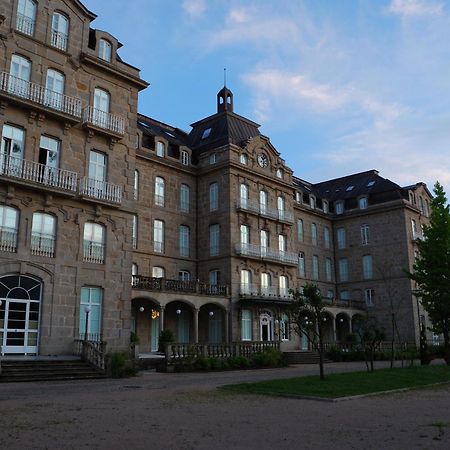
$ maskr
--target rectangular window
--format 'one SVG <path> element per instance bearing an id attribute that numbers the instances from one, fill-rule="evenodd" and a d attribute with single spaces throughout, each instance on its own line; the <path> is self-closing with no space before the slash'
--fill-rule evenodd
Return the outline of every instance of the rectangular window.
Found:
<path id="1" fill-rule="evenodd" d="M 329 249 L 331 245 L 330 230 L 328 227 L 324 227 L 324 247 L 327 249 Z"/>
<path id="2" fill-rule="evenodd" d="M 267 255 L 267 251 L 269 246 L 269 234 L 267 230 L 261 230 L 260 233 L 260 240 L 261 256 L 263 256 L 263 257 Z"/>
<path id="3" fill-rule="evenodd" d="M 318 238 L 317 225 L 314 223 L 312 223 L 311 226 L 311 241 L 312 245 L 316 246 L 318 242 Z"/>
<path id="4" fill-rule="evenodd" d="M 139 198 L 139 174 L 138 170 L 135 170 L 134 173 L 134 187 L 133 196 L 134 200 L 138 200 Z"/>
<path id="5" fill-rule="evenodd" d="M 98 264 L 103 264 L 105 259 L 105 227 L 100 224 L 90 222 L 86 222 L 84 226 L 83 256 L 83 261 Z"/>
<path id="6" fill-rule="evenodd" d="M 303 221 L 302 219 L 298 219 L 297 222 L 297 237 L 299 242 L 303 242 L 304 238 L 304 226 Z"/>
<path id="7" fill-rule="evenodd" d="M 220 228 L 219 224 L 212 224 L 214 225 L 210 225 L 209 230 L 210 252 L 210 256 L 215 256 L 219 255 L 220 241 Z"/>
<path id="8" fill-rule="evenodd" d="M 155 266 L 152 269 L 152 277 L 157 278 L 164 278 L 165 276 L 165 270 L 163 267 Z"/>
<path id="9" fill-rule="evenodd" d="M 323 201 L 323 211 L 326 215 L 329 211 L 329 206 L 328 201 L 324 200 Z"/>
<path id="10" fill-rule="evenodd" d="M 317 255 L 313 255 L 312 260 L 312 277 L 314 280 L 318 280 L 319 278 L 319 258 Z"/>
<path id="11" fill-rule="evenodd" d="M 416 222 L 414 219 L 411 219 L 412 238 L 414 240 L 418 238 L 418 234 Z"/>
<path id="12" fill-rule="evenodd" d="M 25 135 L 24 131 L 20 128 L 8 125 L 3 125 L 0 159 L 0 173 L 7 175 L 22 177 L 22 161 L 24 150 Z"/>
<path id="13" fill-rule="evenodd" d="M 374 298 L 375 294 L 374 293 L 374 289 L 366 289 L 365 292 L 365 302 L 368 307 L 374 306 Z"/>
<path id="14" fill-rule="evenodd" d="M 285 235 L 280 234 L 278 237 L 278 246 L 280 253 L 282 253 L 286 252 L 287 248 L 287 240 Z"/>
<path id="15" fill-rule="evenodd" d="M 34 213 L 32 223 L 31 246 L 31 254 L 46 257 L 54 257 L 56 237 L 56 219 L 53 215 L 41 213 Z"/>
<path id="16" fill-rule="evenodd" d="M 188 213 L 190 209 L 190 187 L 186 184 L 181 184 L 180 189 L 180 211 L 186 213 Z"/>
<path id="17" fill-rule="evenodd" d="M 251 274 L 249 270 L 241 270 L 241 280 L 240 293 L 244 295 L 249 295 L 251 292 Z"/>
<path id="18" fill-rule="evenodd" d="M 154 194 L 155 200 L 155 205 L 160 206 L 165 206 L 165 180 L 161 177 L 157 176 L 155 179 L 155 189 Z"/>
<path id="19" fill-rule="evenodd" d="M 300 254 L 299 252 L 298 267 L 298 273 L 299 277 L 305 278 L 306 274 L 305 267 L 305 256 L 303 252 L 301 252 Z"/>
<path id="20" fill-rule="evenodd" d="M 209 272 L 209 284 L 213 286 L 215 286 L 219 284 L 220 280 L 220 274 L 219 270 L 212 270 L 210 271 Z"/>
<path id="21" fill-rule="evenodd" d="M 341 228 L 337 229 L 337 245 L 338 249 L 345 249 L 346 247 L 346 232 L 344 228 Z"/>
<path id="22" fill-rule="evenodd" d="M 159 141 L 157 141 L 156 144 L 156 156 L 163 158 L 165 157 L 165 145 L 163 142 Z"/>
<path id="23" fill-rule="evenodd" d="M 348 281 L 349 276 L 348 271 L 348 260 L 345 258 L 343 258 L 339 260 L 339 278 L 341 282 L 345 282 Z"/>
<path id="24" fill-rule="evenodd" d="M 133 215 L 132 222 L 132 247 L 135 251 L 137 249 L 138 237 L 138 219 L 137 215 Z"/>
<path id="25" fill-rule="evenodd" d="M 365 280 L 372 279 L 373 277 L 372 257 L 371 255 L 367 255 L 363 256 L 363 277 Z"/>
<path id="26" fill-rule="evenodd" d="M 244 341 L 251 341 L 252 339 L 252 315 L 250 310 L 242 310 L 241 313 L 241 340 Z"/>
<path id="27" fill-rule="evenodd" d="M 340 296 L 340 300 L 345 301 L 349 301 L 350 299 L 350 292 L 346 290 L 342 291 L 341 290 Z"/>
<path id="28" fill-rule="evenodd" d="M 280 220 L 284 220 L 285 216 L 285 202 L 284 197 L 280 196 L 279 196 L 277 200 L 278 216 Z"/>
<path id="29" fill-rule="evenodd" d="M 280 297 L 288 297 L 289 295 L 289 286 L 288 277 L 284 275 L 281 275 L 279 278 L 279 283 Z"/>
<path id="30" fill-rule="evenodd" d="M 368 206 L 368 201 L 367 197 L 361 197 L 359 200 L 359 208 L 362 209 L 366 209 Z"/>
<path id="31" fill-rule="evenodd" d="M 240 188 L 240 204 L 241 208 L 247 209 L 248 208 L 249 194 L 249 189 L 247 185 L 243 183 L 241 183 Z"/>
<path id="32" fill-rule="evenodd" d="M 185 257 L 189 257 L 189 253 L 190 253 L 189 249 L 190 245 L 189 243 L 190 239 L 190 230 L 188 226 L 182 225 L 181 225 L 179 229 L 179 240 L 180 256 Z"/>
<path id="33" fill-rule="evenodd" d="M 164 253 L 164 222 L 160 220 L 155 219 L 154 222 L 154 251 L 158 253 Z"/>
<path id="34" fill-rule="evenodd" d="M 335 203 L 335 213 L 338 214 L 343 214 L 344 210 L 344 203 L 341 201 L 339 201 Z"/>
<path id="35" fill-rule="evenodd" d="M 218 184 L 216 182 L 209 184 L 209 210 L 212 211 L 216 211 L 218 208 Z"/>
<path id="36" fill-rule="evenodd" d="M 250 233 L 249 228 L 249 226 L 245 225 L 241 225 L 240 228 L 240 236 L 241 246 L 244 248 L 248 247 L 248 246 L 250 242 L 250 238 L 249 233 Z"/>
<path id="37" fill-rule="evenodd" d="M 90 341 L 101 341 L 101 328 L 102 312 L 103 290 L 97 287 L 81 287 L 80 304 L 79 329 L 80 339 L 86 339 Z"/>
<path id="38" fill-rule="evenodd" d="M 264 215 L 267 214 L 268 206 L 268 195 L 266 191 L 262 190 L 260 192 L 260 213 Z"/>
<path id="39" fill-rule="evenodd" d="M 54 12 L 52 19 L 52 27 L 51 42 L 52 46 L 56 47 L 61 50 L 66 50 L 68 42 L 69 22 L 68 18 L 58 12 Z"/>
<path id="40" fill-rule="evenodd" d="M 184 165 L 189 165 L 189 153 L 186 151 L 182 150 L 180 154 L 181 156 L 181 163 Z"/>
<path id="41" fill-rule="evenodd" d="M 360 229 L 361 233 L 361 244 L 364 245 L 368 245 L 369 243 L 369 225 L 365 224 L 363 225 L 362 225 Z"/>
<path id="42" fill-rule="evenodd" d="M 105 154 L 95 151 L 90 151 L 89 158 L 89 179 L 96 182 L 101 183 L 106 181 L 107 169 L 107 157 Z"/>
<path id="43" fill-rule="evenodd" d="M 326 258 L 325 264 L 326 280 L 326 281 L 331 282 L 332 280 L 332 261 L 330 258 Z"/>

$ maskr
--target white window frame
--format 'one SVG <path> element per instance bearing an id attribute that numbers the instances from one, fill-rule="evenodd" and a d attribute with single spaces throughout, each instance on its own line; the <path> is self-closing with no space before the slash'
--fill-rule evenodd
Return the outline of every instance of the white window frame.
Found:
<path id="1" fill-rule="evenodd" d="M 154 202 L 156 206 L 160 206 L 164 207 L 165 205 L 165 181 L 163 177 L 157 176 L 155 177 L 154 190 Z"/>
<path id="2" fill-rule="evenodd" d="M 69 28 L 70 20 L 66 15 L 59 11 L 55 11 L 52 16 L 51 44 L 52 46 L 64 51 L 67 50 L 69 34 Z"/>
<path id="3" fill-rule="evenodd" d="M 153 266 L 152 269 L 152 277 L 155 278 L 165 278 L 165 268 L 161 266 Z"/>
<path id="4" fill-rule="evenodd" d="M 84 224 L 83 241 L 83 253 L 85 261 L 98 264 L 103 264 L 105 260 L 106 246 L 106 227 L 101 224 L 93 222 L 87 222 Z"/>
<path id="5" fill-rule="evenodd" d="M 189 165 L 190 161 L 190 157 L 189 153 L 185 150 L 181 150 L 180 154 L 181 164 L 187 166 Z"/>
<path id="6" fill-rule="evenodd" d="M 55 216 L 51 214 L 40 212 L 34 212 L 32 218 L 31 245 L 31 253 L 35 255 L 49 257 L 54 257 L 55 253 L 56 235 L 57 220 Z"/>
<path id="7" fill-rule="evenodd" d="M 0 205 L 0 251 L 16 252 L 17 248 L 17 242 L 19 223 L 19 211 L 15 208 L 7 206 Z"/>
<path id="8" fill-rule="evenodd" d="M 153 226 L 153 244 L 154 252 L 159 253 L 164 253 L 165 235 L 165 222 L 159 219 L 154 219 Z"/>
<path id="9" fill-rule="evenodd" d="M 111 62 L 112 60 L 112 43 L 107 40 L 103 38 L 102 37 L 99 41 L 98 50 L 98 57 L 103 60 L 107 62 Z"/>
<path id="10" fill-rule="evenodd" d="M 364 245 L 368 245 L 370 241 L 370 228 L 368 224 L 364 224 L 360 226 L 361 238 L 361 244 Z"/>
<path id="11" fill-rule="evenodd" d="M 157 140 L 155 146 L 155 153 L 157 157 L 164 158 L 165 156 L 166 150 L 166 146 L 164 142 Z"/>
<path id="12" fill-rule="evenodd" d="M 246 309 L 242 309 L 244 310 L 241 310 L 241 340 L 244 341 L 251 341 L 252 339 L 252 323 L 253 323 L 251 310 Z"/>

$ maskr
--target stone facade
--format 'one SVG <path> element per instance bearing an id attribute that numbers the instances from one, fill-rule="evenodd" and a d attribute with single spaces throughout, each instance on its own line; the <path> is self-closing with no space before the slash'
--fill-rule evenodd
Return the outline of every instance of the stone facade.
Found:
<path id="1" fill-rule="evenodd" d="M 113 36 L 89 27 L 96 16 L 76 0 L 14 2 L 1 2 L 0 121 L 2 136 L 0 179 L 1 234 L 0 249 L 0 312 L 0 344 L 4 353 L 70 354 L 74 340 L 84 335 L 87 317 L 89 338 L 105 340 L 110 351 L 127 349 L 131 330 L 140 337 L 140 352 L 156 351 L 161 330 L 170 329 L 178 342 L 217 342 L 245 340 L 280 340 L 285 349 L 307 348 L 291 331 L 287 315 L 291 289 L 300 289 L 307 281 L 317 283 L 328 302 L 328 341 L 344 341 L 352 329 L 352 318 L 369 310 L 374 311 L 390 333 L 391 303 L 395 304 L 400 340 L 417 342 L 418 320 L 423 314 L 411 292 L 413 287 L 402 269 L 411 268 L 422 224 L 428 221 L 430 193 L 422 183 L 403 188 L 371 171 L 313 185 L 296 177 L 269 140 L 258 132 L 259 125 L 235 113 L 232 92 L 224 87 L 217 96 L 217 113 L 193 124 L 190 134 L 137 113 L 138 93 L 148 85 L 139 78 L 139 70 L 123 62 L 116 54 L 120 44 Z M 41 285 L 39 301 L 32 298 L 21 289 L 30 278 Z M 42 136 L 58 146 L 50 158 Z M 347 269 L 345 278 L 339 271 L 345 259 Z M 53 233 L 38 221 L 53 224 Z"/>

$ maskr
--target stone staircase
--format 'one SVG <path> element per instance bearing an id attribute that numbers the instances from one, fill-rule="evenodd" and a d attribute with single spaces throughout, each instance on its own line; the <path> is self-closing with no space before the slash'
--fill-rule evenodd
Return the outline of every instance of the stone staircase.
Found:
<path id="1" fill-rule="evenodd" d="M 314 351 L 285 351 L 283 353 L 285 360 L 288 365 L 295 364 L 319 364 L 319 354 Z M 324 363 L 332 362 L 328 359 L 324 357 Z"/>
<path id="2" fill-rule="evenodd" d="M 79 359 L 68 359 L 60 360 L 55 359 L 51 360 L 1 360 L 1 367 L 0 382 L 19 382 L 42 381 L 72 380 L 83 379 L 96 379 L 106 377 L 103 373 L 93 368 L 87 363 Z"/>

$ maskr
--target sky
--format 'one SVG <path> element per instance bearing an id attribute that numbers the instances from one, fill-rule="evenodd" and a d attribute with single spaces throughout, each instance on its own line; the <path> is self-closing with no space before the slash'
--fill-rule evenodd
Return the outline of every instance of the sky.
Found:
<path id="1" fill-rule="evenodd" d="M 223 68 L 227 68 L 227 85 L 234 93 L 234 111 L 261 124 L 261 132 L 268 137 L 297 177 L 316 182 L 376 168 L 381 175 L 403 185 L 424 181 L 431 188 L 438 179 L 450 197 L 450 0 L 127 0 L 84 0 L 84 4 L 99 16 L 91 26 L 115 35 L 124 46 L 118 52 L 125 61 L 140 68 L 142 76 L 151 86 L 139 95 L 139 112 L 189 132 L 190 124 L 216 112 L 216 94 L 223 85 Z"/>

